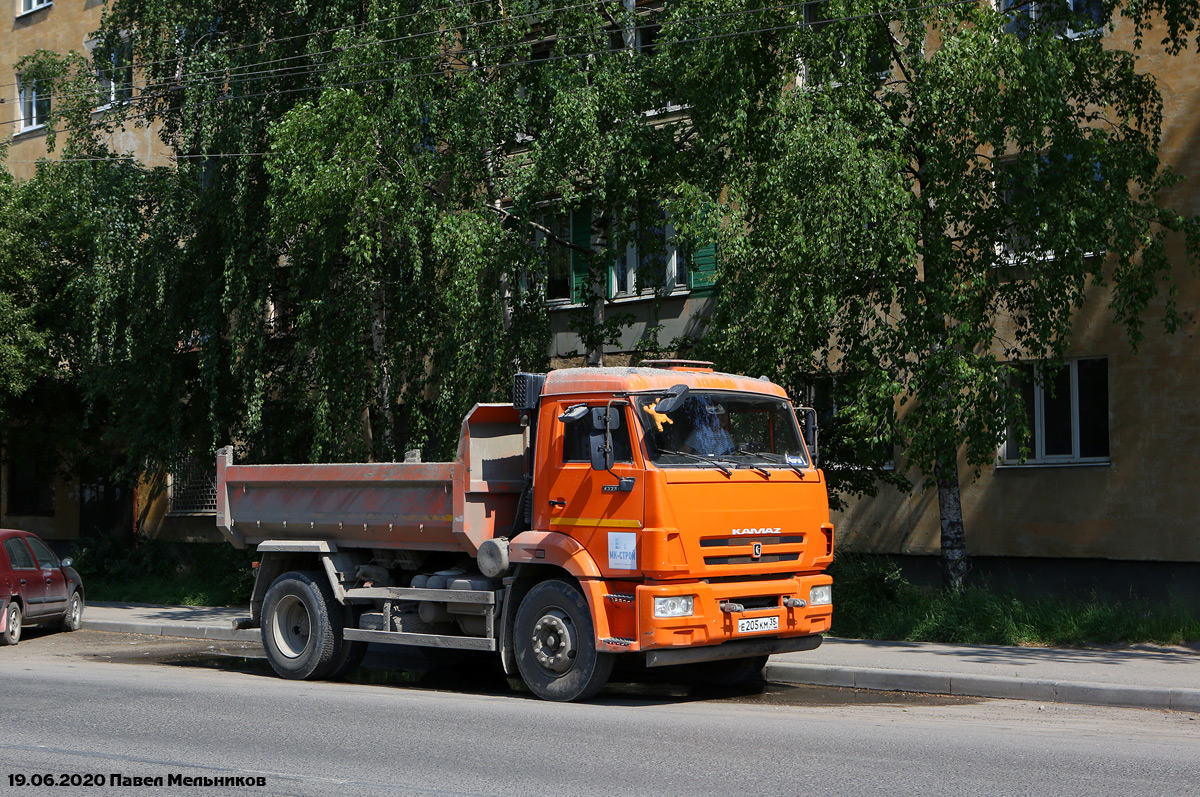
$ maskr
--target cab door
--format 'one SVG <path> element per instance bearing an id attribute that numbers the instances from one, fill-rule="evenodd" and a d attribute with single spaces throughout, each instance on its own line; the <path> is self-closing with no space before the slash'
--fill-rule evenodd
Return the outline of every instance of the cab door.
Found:
<path id="1" fill-rule="evenodd" d="M 589 408 L 606 408 L 607 400 L 562 399 L 544 402 L 538 432 L 538 472 L 535 486 L 534 527 L 563 533 L 574 538 L 587 549 L 604 574 L 611 577 L 629 576 L 639 569 L 638 533 L 643 526 L 644 510 L 644 473 L 640 455 L 631 432 L 629 406 L 616 406 L 619 426 L 611 430 L 616 461 L 612 471 L 594 470 L 591 465 L 591 436 L 604 433 L 595 429 L 590 411 L 574 422 L 559 419 L 569 407 L 587 404 Z"/>

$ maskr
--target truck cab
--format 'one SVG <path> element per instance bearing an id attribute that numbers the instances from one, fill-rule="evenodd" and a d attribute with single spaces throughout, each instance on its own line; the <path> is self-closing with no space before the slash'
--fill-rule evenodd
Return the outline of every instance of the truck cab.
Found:
<path id="1" fill-rule="evenodd" d="M 710 364 L 669 361 L 638 368 L 570 369 L 550 373 L 540 387 L 533 426 L 530 531 L 515 536 L 509 551 L 513 564 L 535 564 L 548 558 L 589 564 L 579 581 L 595 619 L 598 649 L 616 653 L 643 653 L 649 666 L 716 660 L 762 659 L 770 653 L 816 647 L 831 621 L 830 578 L 822 572 L 832 560 L 833 534 L 823 473 L 813 463 L 794 409 L 781 388 L 767 381 L 715 372 Z"/>

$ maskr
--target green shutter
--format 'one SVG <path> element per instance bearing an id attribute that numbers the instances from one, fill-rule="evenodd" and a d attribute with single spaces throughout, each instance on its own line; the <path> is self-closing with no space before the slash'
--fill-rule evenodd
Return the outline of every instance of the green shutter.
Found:
<path id="1" fill-rule="evenodd" d="M 716 280 L 717 259 L 716 254 L 716 245 L 711 243 L 698 247 L 691 255 L 689 266 L 689 283 L 692 290 L 710 289 L 715 286 Z"/>
<path id="2" fill-rule="evenodd" d="M 576 246 L 589 250 L 591 246 L 591 210 L 590 203 L 585 203 L 571 213 L 571 242 Z M 572 297 L 573 303 L 582 303 L 585 298 L 589 277 L 586 259 L 577 251 L 571 250 Z"/>

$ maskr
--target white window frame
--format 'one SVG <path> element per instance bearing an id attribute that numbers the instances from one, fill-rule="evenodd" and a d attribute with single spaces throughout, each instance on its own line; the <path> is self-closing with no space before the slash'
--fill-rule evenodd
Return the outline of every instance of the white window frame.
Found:
<path id="1" fill-rule="evenodd" d="M 1080 402 L 1078 367 L 1079 362 L 1101 359 L 1106 360 L 1106 374 L 1108 357 L 1080 357 L 1064 361 L 1062 367 L 1069 369 L 1071 398 L 1070 410 L 1071 420 L 1071 453 L 1063 455 L 1045 455 L 1046 436 L 1045 415 L 1045 402 L 1046 390 L 1039 380 L 1042 364 L 1035 364 L 1035 377 L 1033 381 L 1034 399 L 1034 417 L 1030 420 L 1034 433 L 1034 447 L 1024 461 L 1007 456 L 1009 434 L 1006 430 L 1005 439 L 1001 444 L 996 467 L 1039 467 L 1069 465 L 1105 465 L 1111 463 L 1111 424 L 1109 424 L 1109 455 L 1097 457 L 1081 457 Z"/>
<path id="2" fill-rule="evenodd" d="M 1073 39 L 1103 35 L 1103 25 L 1094 25 L 1083 30 L 1078 30 L 1068 27 L 1062 35 L 1065 39 Z M 1028 18 L 1031 23 L 1035 22 L 1041 17 L 1041 2 L 1031 2 L 1028 9 Z M 1013 4 L 1005 0 L 996 0 L 995 8 L 1003 14 Z M 1078 13 L 1076 6 L 1085 6 L 1090 0 L 1067 0 L 1071 11 Z"/>
<path id="3" fill-rule="evenodd" d="M 638 229 L 636 223 L 631 228 L 632 239 L 626 243 L 624 253 L 618 255 L 609 270 L 609 296 L 614 300 L 643 298 L 652 295 L 655 287 L 653 283 L 644 287 L 639 284 L 638 273 L 641 263 L 641 259 L 638 244 Z M 686 251 L 676 246 L 676 231 L 668 217 L 663 219 L 662 227 L 666 245 L 665 250 L 664 276 L 662 288 L 664 294 L 671 295 L 684 293 L 690 290 L 688 283 L 688 270 L 680 268 L 681 263 L 686 267 Z M 623 263 L 625 267 L 626 279 L 626 290 L 618 290 L 618 268 Z"/>
<path id="4" fill-rule="evenodd" d="M 126 62 L 122 59 L 110 64 L 108 69 L 101 68 L 97 65 L 97 78 L 99 85 L 99 104 L 92 110 L 95 112 L 102 111 L 131 100 L 133 95 L 132 53 L 130 40 L 126 34 L 122 34 L 121 50 L 110 53 L 110 58 L 117 58 L 124 53 L 130 59 Z M 91 55 L 100 42 L 94 38 L 84 43 L 86 48 Z M 119 78 L 126 71 L 128 75 L 128 82 L 111 79 L 114 75 Z"/>
<path id="5" fill-rule="evenodd" d="M 53 5 L 53 0 L 21 0 L 19 10 L 16 15 L 17 18 L 33 13 L 42 9 Z"/>
<path id="6" fill-rule="evenodd" d="M 45 128 L 45 120 L 38 117 L 38 105 L 44 101 L 47 105 L 46 111 L 49 112 L 50 96 L 40 97 L 38 89 L 38 81 L 33 80 L 27 81 L 18 75 L 18 94 L 17 98 L 20 117 L 19 122 L 19 132 L 23 133 Z"/>

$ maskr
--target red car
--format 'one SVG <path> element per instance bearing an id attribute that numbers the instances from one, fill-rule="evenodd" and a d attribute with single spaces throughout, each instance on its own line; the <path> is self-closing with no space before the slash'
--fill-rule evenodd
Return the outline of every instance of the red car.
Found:
<path id="1" fill-rule="evenodd" d="M 22 625 L 57 623 L 66 631 L 76 631 L 81 625 L 84 604 L 82 583 L 69 558 L 60 560 L 37 535 L 22 530 L 0 529 L 0 645 L 14 645 L 20 640 Z"/>

